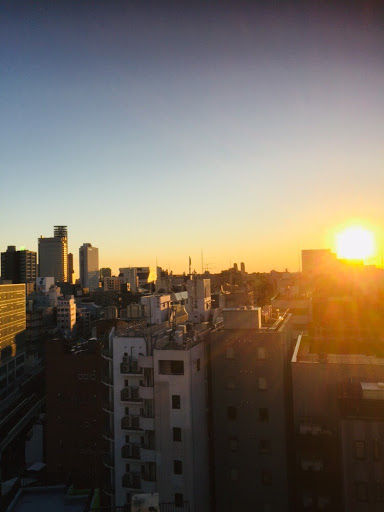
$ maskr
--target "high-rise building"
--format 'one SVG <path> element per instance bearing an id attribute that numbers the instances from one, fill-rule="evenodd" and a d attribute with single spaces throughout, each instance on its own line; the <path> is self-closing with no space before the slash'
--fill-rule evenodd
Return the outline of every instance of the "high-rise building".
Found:
<path id="1" fill-rule="evenodd" d="M 17 384 L 24 374 L 25 347 L 24 338 L 24 333 L 26 326 L 25 284 L 0 285 L 0 403 L 4 398 L 9 396 L 16 388 Z"/>
<path id="2" fill-rule="evenodd" d="M 73 295 L 68 297 L 59 297 L 57 305 L 57 326 L 64 331 L 70 333 L 72 332 L 76 323 L 76 306 L 75 301 Z"/>
<path id="3" fill-rule="evenodd" d="M 192 275 L 190 280 L 187 281 L 188 301 L 187 309 L 190 321 L 197 323 L 203 322 L 208 320 L 211 312 L 211 292 L 210 279 L 205 279 L 197 277 L 197 275 Z"/>
<path id="4" fill-rule="evenodd" d="M 44 277 L 54 277 L 56 282 L 67 282 L 68 274 L 68 249 L 67 226 L 54 226 L 54 237 L 46 238 L 41 236 L 38 240 L 39 276 Z"/>
<path id="5" fill-rule="evenodd" d="M 99 287 L 99 269 L 98 248 L 93 247 L 90 243 L 84 243 L 79 250 L 79 261 L 80 277 L 81 283 L 84 288 L 87 288 L 91 291 L 97 290 Z"/>
<path id="6" fill-rule="evenodd" d="M 109 364 L 103 381 L 106 386 L 107 400 L 103 407 L 108 417 L 108 426 L 104 435 L 109 442 L 111 457 L 104 463 L 110 470 L 110 480 L 104 487 L 104 491 L 111 496 L 113 506 L 130 505 L 133 494 L 159 493 L 160 501 L 175 504 L 175 510 L 195 512 L 206 512 L 210 510 L 209 495 L 209 464 L 208 433 L 206 412 L 207 408 L 207 368 L 205 340 L 204 334 L 189 336 L 185 325 L 178 327 L 171 338 L 168 331 L 158 331 L 152 338 L 145 330 L 137 333 L 112 330 L 109 339 L 109 346 L 101 352 Z"/>
<path id="7" fill-rule="evenodd" d="M 70 253 L 68 255 L 68 262 L 67 266 L 68 270 L 67 281 L 69 284 L 73 284 L 74 282 L 74 272 L 73 259 L 73 255 L 74 254 Z"/>
<path id="8" fill-rule="evenodd" d="M 262 323 L 261 308 L 244 307 L 223 309 L 224 327 L 212 332 L 209 344 L 211 373 L 211 394 L 213 457 L 213 473 L 215 488 L 215 504 L 214 511 L 233 512 L 240 510 L 289 511 L 287 443 L 288 420 L 287 416 L 289 381 L 287 369 L 289 365 L 290 313 L 279 313 Z"/>
<path id="9" fill-rule="evenodd" d="M 15 246 L 8 246 L 7 250 L 8 251 L 1 253 L 1 278 L 5 281 L 12 281 L 13 284 L 25 283 L 36 280 L 37 275 L 37 257 L 36 252 L 25 250 L 21 250 L 17 251 Z"/>

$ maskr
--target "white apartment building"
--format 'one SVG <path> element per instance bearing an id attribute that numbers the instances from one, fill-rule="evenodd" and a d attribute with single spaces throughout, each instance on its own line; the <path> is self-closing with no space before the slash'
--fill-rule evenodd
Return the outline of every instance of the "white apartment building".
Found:
<path id="1" fill-rule="evenodd" d="M 141 296 L 141 304 L 145 306 L 148 320 L 152 324 L 160 324 L 170 319 L 171 299 L 171 295 L 167 294 L 162 295 L 158 294 L 155 295 Z"/>
<path id="2" fill-rule="evenodd" d="M 72 296 L 62 297 L 58 297 L 57 308 L 57 326 L 64 331 L 72 332 L 74 327 L 76 323 L 76 305 L 73 294 Z"/>
<path id="3" fill-rule="evenodd" d="M 110 468 L 110 485 L 106 485 L 104 491 L 111 496 L 112 506 L 130 505 L 133 494 L 159 493 L 160 503 L 173 503 L 180 507 L 187 503 L 191 512 L 209 512 L 209 494 L 207 410 L 205 345 L 203 337 L 187 340 L 185 326 L 180 326 L 171 337 L 169 331 L 158 332 L 156 338 L 145 337 L 145 332 L 130 336 L 126 333 L 116 335 L 114 328 L 109 335 L 109 347 L 102 352 L 104 358 L 108 360 L 109 373 L 103 378 L 108 390 L 108 399 L 103 408 L 109 417 L 109 430 L 104 434 L 110 445 L 111 457 L 107 459 L 106 466 Z"/>
<path id="4" fill-rule="evenodd" d="M 210 279 L 204 279 L 192 274 L 191 279 L 187 283 L 188 300 L 187 309 L 189 316 L 189 320 L 195 323 L 205 322 L 209 320 L 211 309 L 211 292 Z"/>

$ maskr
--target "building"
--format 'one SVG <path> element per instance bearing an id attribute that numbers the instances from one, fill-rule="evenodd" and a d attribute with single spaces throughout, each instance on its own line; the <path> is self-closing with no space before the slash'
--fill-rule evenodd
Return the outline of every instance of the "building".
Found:
<path id="1" fill-rule="evenodd" d="M 67 334 L 71 334 L 76 324 L 76 305 L 75 301 L 74 296 L 70 296 L 64 297 L 62 296 L 58 298 L 57 309 L 57 327 Z"/>
<path id="2" fill-rule="evenodd" d="M 73 255 L 74 254 L 70 253 L 68 255 L 68 271 L 67 282 L 70 284 L 74 284 L 74 272 Z"/>
<path id="3" fill-rule="evenodd" d="M 25 284 L 7 284 L 5 285 L 0 285 L 0 407 L 2 400 L 10 397 L 16 390 L 24 375 L 25 355 L 25 346 L 24 333 L 26 326 Z"/>
<path id="4" fill-rule="evenodd" d="M 101 482 L 103 446 L 103 414 L 101 408 L 101 399 L 102 389 L 101 376 L 103 361 L 100 354 L 100 343 L 95 340 L 80 340 L 72 342 L 57 339 L 46 342 L 47 380 L 47 429 L 46 436 L 47 474 L 50 483 L 65 483 L 70 475 L 71 483 L 83 488 L 95 488 L 100 486 Z"/>
<path id="5" fill-rule="evenodd" d="M 170 319 L 171 301 L 171 296 L 168 294 L 157 294 L 155 295 L 141 296 L 141 305 L 145 306 L 148 322 L 150 324 L 160 324 L 165 322 Z"/>
<path id="6" fill-rule="evenodd" d="M 316 249 L 312 250 L 301 250 L 302 266 L 302 272 L 308 275 L 312 275 L 327 272 L 335 266 L 336 259 L 336 255 L 332 253 L 330 249 Z"/>
<path id="7" fill-rule="evenodd" d="M 120 271 L 119 277 L 123 277 L 123 282 L 129 284 L 130 288 L 129 288 L 132 293 L 136 293 L 138 290 L 139 283 L 138 279 L 137 270 L 135 267 L 130 267 L 128 268 L 119 268 L 119 273 Z"/>
<path id="8" fill-rule="evenodd" d="M 111 268 L 101 268 L 100 271 L 100 278 L 102 279 L 108 277 L 112 277 L 112 272 Z"/>
<path id="9" fill-rule="evenodd" d="M 292 376 L 296 463 L 296 499 L 295 510 L 300 511 L 324 509 L 329 511 L 380 510 L 382 497 L 381 493 L 384 468 L 379 454 L 383 431 L 383 414 L 381 384 L 384 380 L 384 353 L 381 342 L 374 338 L 361 337 L 347 338 L 333 336 L 323 337 L 310 334 L 298 337 L 292 360 Z"/>
<path id="10" fill-rule="evenodd" d="M 201 278 L 194 274 L 187 282 L 188 300 L 187 309 L 189 316 L 189 320 L 195 323 L 199 323 L 208 321 L 211 311 L 211 293 L 210 280 Z"/>
<path id="11" fill-rule="evenodd" d="M 109 425 L 104 436 L 110 443 L 111 461 L 105 463 L 110 470 L 110 479 L 104 488 L 116 507 L 131 503 L 132 494 L 159 493 L 160 502 L 173 503 L 182 510 L 185 503 L 191 512 L 209 512 L 209 491 L 207 409 L 207 391 L 206 387 L 207 369 L 204 335 L 188 336 L 185 326 L 180 326 L 171 337 L 168 331 L 158 331 L 153 337 L 148 330 L 137 331 L 131 330 L 111 331 L 108 345 L 102 353 L 107 362 L 107 375 L 104 379 L 107 399 L 104 409 L 109 419 Z"/>
<path id="12" fill-rule="evenodd" d="M 212 430 L 210 436 L 213 445 L 212 474 L 215 492 L 215 504 L 211 510 L 234 512 L 240 510 L 289 511 L 288 443 L 289 417 L 287 413 L 289 402 L 289 349 L 290 333 L 289 322 L 292 315 L 283 312 L 270 318 L 267 323 L 262 324 L 261 308 L 224 308 L 224 326 L 212 332 L 208 346 L 210 358 Z"/>
<path id="13" fill-rule="evenodd" d="M 80 247 L 79 252 L 79 257 L 80 279 L 81 283 L 84 288 L 87 288 L 91 291 L 97 290 L 99 287 L 99 269 L 98 248 L 92 247 L 91 243 L 84 243 L 82 247 Z"/>
<path id="14" fill-rule="evenodd" d="M 39 275 L 43 277 L 54 277 L 55 282 L 67 282 L 68 274 L 68 245 L 67 226 L 54 226 L 54 237 L 44 238 L 42 235 L 38 240 Z"/>
<path id="15" fill-rule="evenodd" d="M 15 246 L 8 246 L 7 251 L 2 253 L 1 254 L 1 279 L 4 281 L 10 281 L 14 284 L 23 283 L 27 283 L 36 279 L 37 275 L 37 257 L 36 252 L 25 250 L 25 249 L 17 251 Z"/>
<path id="16" fill-rule="evenodd" d="M 120 292 L 121 288 L 122 283 L 123 284 L 124 280 L 122 277 L 118 277 L 112 276 L 114 277 L 104 277 L 103 280 L 103 287 L 104 291 L 116 291 Z"/>

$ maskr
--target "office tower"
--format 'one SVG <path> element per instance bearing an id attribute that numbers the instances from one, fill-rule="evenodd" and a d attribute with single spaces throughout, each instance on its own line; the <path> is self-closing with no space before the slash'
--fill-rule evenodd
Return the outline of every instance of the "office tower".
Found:
<path id="1" fill-rule="evenodd" d="M 74 272 L 73 259 L 73 255 L 74 254 L 70 253 L 68 255 L 68 265 L 67 263 L 68 271 L 67 281 L 69 284 L 73 284 L 74 282 Z"/>
<path id="2" fill-rule="evenodd" d="M 9 285 L 0 285 L 0 405 L 2 400 L 11 395 L 15 390 L 24 373 L 25 350 L 24 333 L 26 326 L 25 289 L 25 284 L 13 284 Z"/>
<path id="3" fill-rule="evenodd" d="M 138 281 L 137 268 L 133 267 L 128 267 L 130 268 L 119 268 L 120 276 L 121 277 L 123 278 L 123 282 L 129 284 L 131 292 L 136 293 L 138 289 Z"/>
<path id="4" fill-rule="evenodd" d="M 188 335 L 186 325 L 178 327 L 171 337 L 169 331 L 159 331 L 151 337 L 149 330 L 128 331 L 119 327 L 110 332 L 108 347 L 102 350 L 103 357 L 108 361 L 103 381 L 106 387 L 106 402 L 103 407 L 108 419 L 108 426 L 104 436 L 110 444 L 110 457 L 105 464 L 110 470 L 110 478 L 104 488 L 115 506 L 130 505 L 133 494 L 159 493 L 160 503 L 173 503 L 178 511 L 209 512 L 209 477 L 206 380 L 207 372 L 204 335 Z"/>
<path id="5" fill-rule="evenodd" d="M 188 301 L 187 309 L 190 321 L 197 323 L 208 321 L 211 310 L 211 292 L 210 279 L 204 279 L 200 278 L 196 275 L 192 275 L 190 280 L 187 281 Z"/>
<path id="6" fill-rule="evenodd" d="M 240 263 L 241 273 L 242 274 L 244 275 L 246 273 L 245 270 L 245 264 L 246 263 L 242 262 Z"/>
<path id="7" fill-rule="evenodd" d="M 79 259 L 80 277 L 81 283 L 84 288 L 87 288 L 91 291 L 97 290 L 99 287 L 99 269 L 98 248 L 92 247 L 91 243 L 84 243 L 82 247 L 80 247 L 79 252 Z"/>
<path id="8" fill-rule="evenodd" d="M 103 414 L 101 407 L 101 392 L 103 387 L 101 381 L 101 372 L 103 361 L 100 355 L 100 347 L 99 342 L 95 341 L 70 342 L 66 340 L 50 340 L 46 346 L 47 376 L 47 429 L 46 433 L 47 473 L 50 483 L 62 483 L 67 481 L 69 474 L 72 482 L 75 486 L 96 488 L 100 486 L 102 465 L 101 461 L 103 450 L 102 436 Z"/>
<path id="9" fill-rule="evenodd" d="M 2 253 L 1 254 L 1 278 L 5 281 L 12 281 L 13 284 L 25 283 L 36 280 L 37 275 L 37 257 L 36 252 L 25 250 L 16 251 L 16 246 L 8 246 L 7 251 Z"/>
<path id="10" fill-rule="evenodd" d="M 234 512 L 240 510 L 289 511 L 287 444 L 288 421 L 287 416 L 289 382 L 287 369 L 289 365 L 290 314 L 281 312 L 278 316 L 274 315 L 262 324 L 261 308 L 224 308 L 224 327 L 212 332 L 208 345 L 211 370 L 211 403 L 213 431 L 210 436 L 213 443 L 213 473 L 215 488 L 215 511 L 220 512 Z"/>
<path id="11" fill-rule="evenodd" d="M 54 277 L 55 282 L 67 282 L 68 274 L 68 251 L 67 226 L 54 226 L 54 237 L 46 238 L 41 236 L 38 240 L 39 276 L 44 277 Z"/>

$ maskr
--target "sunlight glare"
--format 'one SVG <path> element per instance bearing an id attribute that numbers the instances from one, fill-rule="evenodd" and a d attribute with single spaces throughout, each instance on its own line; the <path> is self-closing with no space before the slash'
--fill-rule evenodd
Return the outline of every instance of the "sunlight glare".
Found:
<path id="1" fill-rule="evenodd" d="M 375 245 L 373 233 L 368 230 L 361 227 L 350 227 L 336 235 L 337 257 L 342 259 L 359 260 L 363 260 L 375 254 Z"/>

